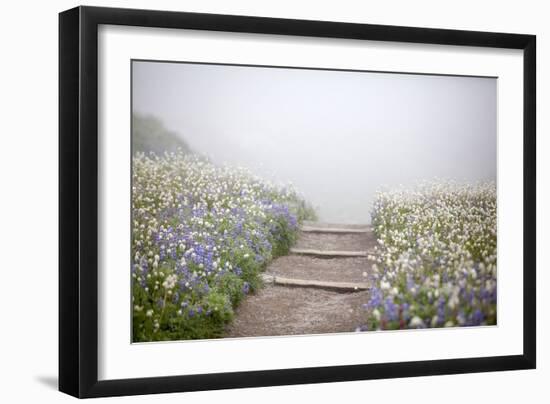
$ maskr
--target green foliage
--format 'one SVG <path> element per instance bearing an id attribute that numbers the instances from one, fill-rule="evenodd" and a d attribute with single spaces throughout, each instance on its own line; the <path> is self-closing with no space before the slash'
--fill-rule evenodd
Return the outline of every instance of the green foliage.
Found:
<path id="1" fill-rule="evenodd" d="M 310 203 L 305 201 L 306 200 L 299 200 L 297 204 L 296 208 L 298 219 L 300 222 L 305 221 L 316 221 L 318 218 L 317 214 L 314 208 Z"/>
<path id="2" fill-rule="evenodd" d="M 244 283 L 243 277 L 240 277 L 233 273 L 228 273 L 220 279 L 217 284 L 217 289 L 221 295 L 229 296 L 228 297 L 230 301 L 233 306 L 237 306 L 240 302 L 244 296 L 243 295 L 242 290 Z"/>

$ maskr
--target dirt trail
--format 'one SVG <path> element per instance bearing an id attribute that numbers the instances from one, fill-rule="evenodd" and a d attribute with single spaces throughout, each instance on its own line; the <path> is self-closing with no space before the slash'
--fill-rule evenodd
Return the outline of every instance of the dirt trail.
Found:
<path id="1" fill-rule="evenodd" d="M 363 323 L 365 314 L 362 304 L 368 301 L 369 291 L 343 292 L 311 287 L 292 287 L 272 285 L 267 285 L 255 294 L 247 297 L 237 309 L 235 319 L 226 329 L 226 337 L 270 336 L 350 332 Z M 293 254 L 275 259 L 266 270 L 266 274 L 294 279 L 319 281 L 368 283 L 372 264 L 367 257 L 344 257 L 332 258 Z M 301 231 L 295 248 L 327 251 L 372 251 L 377 242 L 369 227 L 307 223 L 320 231 Z M 360 233 L 346 233 L 340 231 L 345 228 L 366 230 Z M 336 233 L 330 233 L 331 228 L 340 230 Z"/>

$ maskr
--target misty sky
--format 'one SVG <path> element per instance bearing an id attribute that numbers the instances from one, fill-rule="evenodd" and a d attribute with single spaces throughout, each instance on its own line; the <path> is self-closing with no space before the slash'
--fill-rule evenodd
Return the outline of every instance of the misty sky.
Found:
<path id="1" fill-rule="evenodd" d="M 250 67 L 173 63 L 133 62 L 133 112 L 157 116 L 168 129 L 178 132 L 193 150 L 209 156 L 214 163 L 226 163 L 248 167 L 261 176 L 281 182 L 292 182 L 317 209 L 321 220 L 339 223 L 369 223 L 371 206 L 375 191 L 383 187 L 413 184 L 422 179 L 447 178 L 470 181 L 496 179 L 496 103 L 497 81 L 493 78 L 482 78 Z"/>

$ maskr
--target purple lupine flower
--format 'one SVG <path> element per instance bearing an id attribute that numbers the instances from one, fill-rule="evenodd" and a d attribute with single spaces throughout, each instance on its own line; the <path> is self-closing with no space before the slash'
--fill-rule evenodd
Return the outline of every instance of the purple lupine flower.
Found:
<path id="1" fill-rule="evenodd" d="M 242 287 L 242 291 L 244 294 L 248 294 L 250 290 L 250 286 L 248 282 L 244 282 L 243 286 Z"/>

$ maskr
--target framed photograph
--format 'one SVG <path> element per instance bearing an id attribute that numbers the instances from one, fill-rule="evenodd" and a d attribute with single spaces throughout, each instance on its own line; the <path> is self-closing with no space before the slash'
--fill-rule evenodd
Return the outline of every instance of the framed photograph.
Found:
<path id="1" fill-rule="evenodd" d="M 536 38 L 529 35 L 160 11 L 79 7 L 59 14 L 59 145 L 60 149 L 59 390 L 79 398 L 464 373 L 536 368 L 536 295 L 535 162 Z"/>

